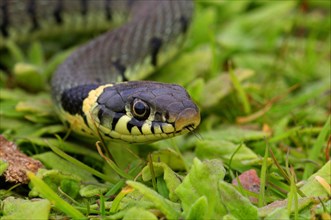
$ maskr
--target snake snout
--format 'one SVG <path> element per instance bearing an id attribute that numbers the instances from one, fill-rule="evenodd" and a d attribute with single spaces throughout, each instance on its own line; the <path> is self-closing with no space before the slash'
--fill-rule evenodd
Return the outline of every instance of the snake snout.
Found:
<path id="1" fill-rule="evenodd" d="M 196 108 L 187 108 L 180 112 L 175 121 L 175 129 L 176 131 L 180 131 L 184 129 L 188 129 L 188 131 L 194 130 L 199 124 L 200 122 L 200 113 L 198 109 Z"/>

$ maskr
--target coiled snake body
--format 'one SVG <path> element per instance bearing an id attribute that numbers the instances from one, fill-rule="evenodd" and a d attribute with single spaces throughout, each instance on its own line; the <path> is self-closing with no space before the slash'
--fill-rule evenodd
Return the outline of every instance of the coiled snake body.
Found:
<path id="1" fill-rule="evenodd" d="M 193 2 L 186 0 L 159 0 L 133 1 L 128 0 L 124 5 L 129 9 L 129 20 L 125 25 L 101 35 L 75 50 L 59 67 L 52 79 L 52 94 L 60 113 L 61 118 L 69 123 L 72 129 L 79 134 L 94 136 L 98 133 L 107 138 L 132 142 L 146 142 L 158 140 L 189 132 L 197 127 L 200 121 L 200 115 L 199 110 L 183 87 L 178 85 L 147 81 L 134 81 L 146 72 L 150 72 L 167 61 L 171 57 L 186 31 L 191 20 L 193 8 Z M 4 36 L 9 34 L 10 20 L 4 17 L 9 14 L 11 0 L 6 0 L 1 7 L 3 18 L 1 29 Z M 31 18 L 32 27 L 37 27 L 37 3 L 44 1 L 27 0 L 26 4 Z M 49 0 L 55 3 L 53 14 L 56 21 L 61 21 L 61 10 L 64 10 L 66 1 L 56 0 Z M 104 8 L 109 13 L 112 8 L 111 0 L 103 0 L 105 3 Z M 80 0 L 81 4 L 85 4 L 85 9 L 95 1 Z"/>

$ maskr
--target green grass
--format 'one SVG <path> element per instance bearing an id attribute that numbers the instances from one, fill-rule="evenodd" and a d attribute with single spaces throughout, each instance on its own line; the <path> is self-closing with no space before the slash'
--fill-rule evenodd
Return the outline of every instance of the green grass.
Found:
<path id="1" fill-rule="evenodd" d="M 64 60 L 76 45 L 63 49 L 65 42 L 47 39 L 30 42 L 7 42 L 7 48 L 0 48 L 0 111 L 0 133 L 16 144 L 22 152 L 42 162 L 46 167 L 35 175 L 30 173 L 31 183 L 27 185 L 16 185 L 0 180 L 0 217 L 14 218 L 96 218 L 101 217 L 113 219 L 131 218 L 152 219 L 162 218 L 175 219 L 268 218 L 273 219 L 330 218 L 330 165 L 327 141 L 330 137 L 331 86 L 330 46 L 330 2 L 326 1 L 196 1 L 195 16 L 186 43 L 181 52 L 174 60 L 147 79 L 181 84 L 187 89 L 200 108 L 202 121 L 197 131 L 188 135 L 149 144 L 133 145 L 122 143 L 105 143 L 106 147 L 101 149 L 101 142 L 79 140 L 71 134 L 67 138 L 67 130 L 58 119 L 51 100 L 49 81 L 58 64 Z M 240 179 L 238 187 L 231 184 L 233 179 L 249 169 L 255 169 L 261 182 L 259 192 L 251 192 L 244 188 L 246 182 Z M 26 215 L 14 210 L 31 210 L 39 209 L 43 215 L 30 212 Z M 7 161 L 0 160 L 1 173 L 8 167 Z M 89 28 L 90 35 L 98 31 Z M 36 204 L 36 197 L 42 205 Z"/>

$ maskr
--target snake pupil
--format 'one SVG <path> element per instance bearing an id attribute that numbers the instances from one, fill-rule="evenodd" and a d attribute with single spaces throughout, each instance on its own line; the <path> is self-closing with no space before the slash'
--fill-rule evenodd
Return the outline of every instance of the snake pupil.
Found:
<path id="1" fill-rule="evenodd" d="M 144 120 L 148 118 L 150 112 L 149 107 L 146 103 L 138 99 L 136 99 L 133 104 L 132 111 L 133 115 L 138 119 L 140 120 Z"/>

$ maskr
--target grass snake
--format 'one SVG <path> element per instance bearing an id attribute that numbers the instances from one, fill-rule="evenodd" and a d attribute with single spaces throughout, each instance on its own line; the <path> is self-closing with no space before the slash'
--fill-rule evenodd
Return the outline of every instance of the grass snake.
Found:
<path id="1" fill-rule="evenodd" d="M 156 69 L 174 56 L 183 40 L 192 18 L 193 8 L 193 2 L 186 0 L 125 0 L 121 1 L 113 0 L 73 0 L 69 1 L 57 0 L 27 0 L 23 1 L 7 0 L 2 0 L 1 7 L 1 20 L 0 29 L 3 37 L 10 37 L 11 31 L 19 26 L 20 20 L 25 18 L 28 22 L 32 31 L 40 29 L 41 21 L 50 17 L 55 25 L 61 25 L 65 20 L 65 16 L 76 10 L 83 16 L 94 9 L 99 14 L 105 14 L 106 18 L 111 19 L 116 10 L 128 12 L 128 20 L 124 25 L 100 35 L 79 47 L 60 65 L 54 74 L 51 82 L 53 98 L 62 120 L 67 122 L 72 130 L 85 136 L 93 136 L 100 135 L 107 139 L 120 140 L 132 143 L 154 141 L 186 133 L 195 129 L 200 122 L 200 114 L 198 108 L 183 87 L 179 85 L 148 81 L 137 81 L 141 76 Z M 19 6 L 23 12 L 21 17 L 12 16 Z"/>

